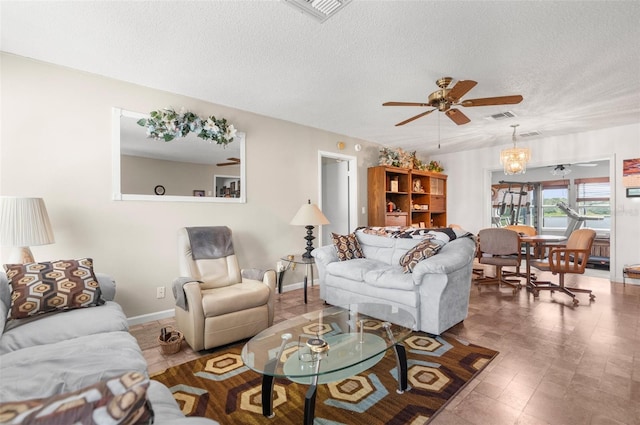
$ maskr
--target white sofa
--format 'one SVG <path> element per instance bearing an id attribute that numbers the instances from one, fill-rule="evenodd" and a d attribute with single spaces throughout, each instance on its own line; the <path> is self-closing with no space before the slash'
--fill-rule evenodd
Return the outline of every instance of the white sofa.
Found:
<path id="1" fill-rule="evenodd" d="M 11 289 L 5 273 L 0 273 L 0 413 L 5 409 L 11 409 L 10 403 L 34 399 L 49 398 L 83 389 L 96 383 L 118 377 L 128 372 L 138 372 L 148 378 L 146 361 L 136 340 L 128 331 L 128 322 L 119 304 L 113 301 L 115 294 L 115 283 L 108 275 L 95 273 L 105 304 L 97 306 L 37 315 L 30 318 L 7 320 L 11 302 Z M 218 423 L 205 418 L 188 418 L 184 416 L 168 388 L 159 382 L 151 380 L 146 395 L 155 416 L 155 424 L 173 425 L 188 424 L 214 425 Z"/>
<path id="2" fill-rule="evenodd" d="M 332 305 L 367 302 L 386 303 L 397 306 L 413 314 L 416 320 L 416 330 L 438 335 L 465 319 L 468 313 L 472 268 L 476 245 L 474 236 L 462 230 L 430 231 L 442 245 L 437 254 L 418 262 L 412 273 L 405 273 L 399 262 L 403 255 L 422 240 L 425 236 L 416 236 L 414 231 L 407 231 L 406 237 L 396 238 L 365 233 L 365 229 L 357 229 L 355 234 L 365 258 L 339 261 L 335 245 L 329 245 L 317 248 L 312 252 L 319 272 L 320 297 Z"/>

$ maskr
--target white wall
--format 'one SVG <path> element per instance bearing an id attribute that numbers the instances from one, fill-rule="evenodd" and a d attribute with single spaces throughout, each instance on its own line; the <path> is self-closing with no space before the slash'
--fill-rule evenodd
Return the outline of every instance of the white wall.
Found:
<path id="1" fill-rule="evenodd" d="M 611 168 L 612 202 L 611 269 L 612 280 L 622 282 L 622 265 L 640 263 L 640 198 L 626 198 L 625 189 L 622 185 L 622 160 L 640 157 L 640 123 L 631 125 L 563 136 L 535 139 L 518 145 L 532 150 L 531 168 L 564 163 L 587 162 L 593 160 L 609 159 Z M 505 146 L 481 149 L 451 154 L 436 155 L 431 158 L 442 162 L 445 172 L 449 176 L 447 184 L 447 215 L 450 223 L 457 223 L 475 233 L 482 228 L 491 226 L 491 211 L 490 200 L 491 170 L 500 170 L 499 153 Z"/>
<path id="2" fill-rule="evenodd" d="M 56 243 L 32 248 L 36 260 L 52 260 L 88 256 L 93 258 L 97 271 L 111 274 L 118 283 L 117 299 L 129 317 L 172 309 L 174 304 L 170 289 L 166 298 L 158 301 L 155 296 L 157 286 L 169 286 L 177 275 L 176 230 L 182 226 L 205 225 L 228 225 L 234 232 L 234 240 L 241 267 L 274 268 L 279 257 L 294 252 L 305 252 L 305 227 L 293 227 L 288 224 L 300 205 L 308 199 L 318 203 L 318 150 L 336 152 L 336 141 L 344 141 L 346 145 L 344 152 L 358 157 L 360 180 L 366 189 L 366 167 L 377 161 L 377 146 L 367 142 L 182 96 L 110 79 L 3 53 L 0 58 L 1 115 L 0 146 L 0 194 L 11 196 L 38 196 L 44 198 L 54 230 Z M 226 118 L 246 135 L 247 204 L 184 203 L 129 201 L 112 201 L 111 196 L 111 107 L 117 107 L 138 112 L 146 112 L 170 106 L 185 108 L 201 115 L 213 115 Z M 288 272 L 285 283 L 301 282 L 302 272 Z M 366 190 L 359 194 L 359 206 L 366 206 Z M 1 262 L 6 262 L 8 251 L 5 247 L 0 253 Z M 353 147 L 357 142 L 363 145 L 362 152 L 356 152 Z M 366 224 L 366 214 L 359 214 L 360 224 Z"/>

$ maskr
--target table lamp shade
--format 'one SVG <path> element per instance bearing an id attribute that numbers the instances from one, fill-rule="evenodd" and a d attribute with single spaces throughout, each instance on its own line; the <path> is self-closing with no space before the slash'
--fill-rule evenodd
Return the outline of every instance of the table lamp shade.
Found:
<path id="1" fill-rule="evenodd" d="M 328 220 L 321 211 L 315 204 L 311 204 L 309 199 L 308 204 L 303 204 L 293 218 L 290 223 L 292 225 L 323 225 L 330 224 Z"/>
<path id="2" fill-rule="evenodd" d="M 315 225 L 323 225 L 330 224 L 329 220 L 324 215 L 321 211 L 315 204 L 311 204 L 309 199 L 308 204 L 303 204 L 290 222 L 291 225 L 303 225 L 307 230 L 307 234 L 305 238 L 307 242 L 305 254 L 301 254 L 303 258 L 311 258 L 311 252 L 313 249 L 313 239 L 316 239 L 313 235 L 313 229 Z"/>
<path id="3" fill-rule="evenodd" d="M 54 236 L 43 198 L 8 197 L 3 195 L 0 199 L 0 245 L 12 247 L 21 249 L 19 253 L 14 253 L 12 257 L 13 262 L 19 259 L 23 262 L 32 262 L 33 258 L 28 247 L 54 243 Z"/>

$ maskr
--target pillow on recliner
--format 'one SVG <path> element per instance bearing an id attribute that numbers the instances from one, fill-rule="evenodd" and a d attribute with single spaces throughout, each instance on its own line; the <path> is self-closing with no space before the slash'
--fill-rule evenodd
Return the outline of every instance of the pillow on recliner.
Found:
<path id="1" fill-rule="evenodd" d="M 335 233 L 332 233 L 332 240 L 337 252 L 338 257 L 340 261 L 344 261 L 359 258 L 364 258 L 364 255 L 362 251 L 359 243 L 354 233 L 347 235 L 339 235 Z"/>
<path id="2" fill-rule="evenodd" d="M 25 264 L 4 264 L 9 283 L 12 289 L 10 319 L 28 318 L 43 313 L 102 305 L 106 302 L 102 299 L 100 286 L 93 270 L 92 258 L 85 258 L 76 260 L 62 260 L 51 262 L 37 262 Z"/>
<path id="3" fill-rule="evenodd" d="M 404 268 L 404 273 L 411 273 L 417 264 L 424 259 L 435 255 L 441 249 L 442 245 L 435 242 L 429 239 L 427 239 L 420 242 L 408 251 L 401 257 L 399 262 Z"/>

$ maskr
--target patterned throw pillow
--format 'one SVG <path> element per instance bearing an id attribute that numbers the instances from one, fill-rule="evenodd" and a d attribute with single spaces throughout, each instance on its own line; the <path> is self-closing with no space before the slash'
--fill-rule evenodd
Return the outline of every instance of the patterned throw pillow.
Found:
<path id="1" fill-rule="evenodd" d="M 3 424 L 115 424 L 148 424 L 153 423 L 154 414 L 147 399 L 146 392 L 150 382 L 148 378 L 138 372 L 128 372 L 122 376 L 92 385 L 77 391 L 56 395 L 49 398 L 0 403 L 0 418 Z"/>
<path id="2" fill-rule="evenodd" d="M 422 241 L 406 252 L 400 259 L 400 265 L 404 267 L 404 273 L 411 273 L 417 264 L 422 260 L 438 253 L 442 245 L 428 239 Z"/>
<path id="3" fill-rule="evenodd" d="M 337 254 L 340 261 L 344 261 L 359 258 L 364 258 L 364 255 L 362 251 L 359 243 L 354 233 L 347 235 L 339 235 L 335 233 L 332 233 L 332 239 L 333 243 L 336 248 Z"/>
<path id="4" fill-rule="evenodd" d="M 61 260 L 53 262 L 45 262 L 22 264 L 8 264 L 4 266 L 10 284 L 12 288 L 10 319 L 16 319 L 25 318 L 48 312 L 95 306 L 104 304 L 98 281 L 93 270 L 92 259 L 88 258 L 74 260 Z"/>

